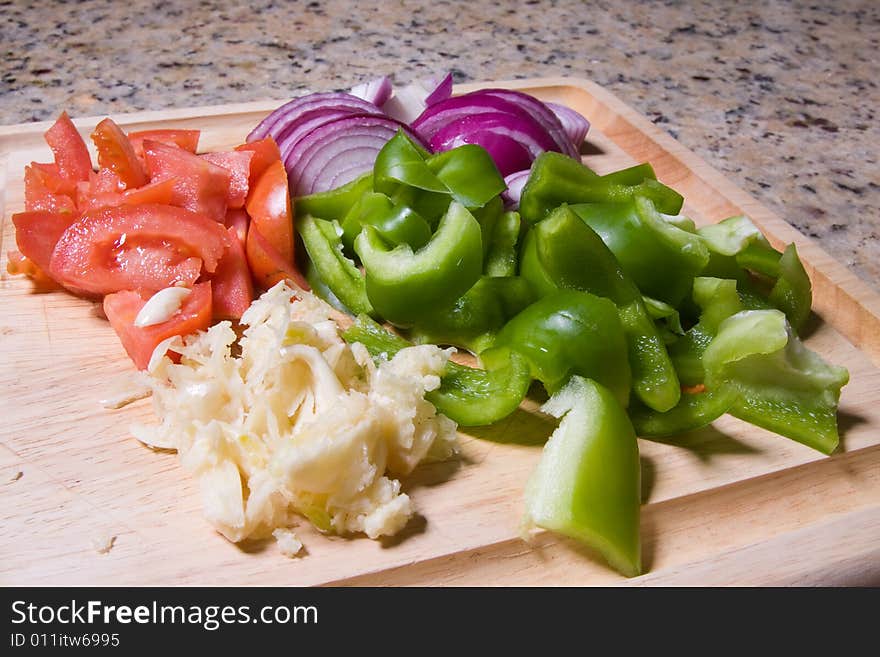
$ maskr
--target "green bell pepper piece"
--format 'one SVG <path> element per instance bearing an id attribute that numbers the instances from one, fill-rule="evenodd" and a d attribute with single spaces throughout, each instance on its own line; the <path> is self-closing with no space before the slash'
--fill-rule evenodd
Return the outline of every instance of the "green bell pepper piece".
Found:
<path id="1" fill-rule="evenodd" d="M 510 211 L 502 213 L 497 221 L 489 242 L 484 265 L 484 274 L 493 277 L 505 277 L 514 276 L 517 272 L 517 244 L 519 240 L 521 225 L 519 213 Z"/>
<path id="2" fill-rule="evenodd" d="M 493 237 L 496 226 L 504 211 L 504 206 L 503 201 L 500 196 L 496 196 L 480 208 L 472 209 L 471 213 L 481 226 L 481 236 L 483 248 L 483 258 L 485 262 L 492 244 Z"/>
<path id="3" fill-rule="evenodd" d="M 480 355 L 485 369 L 472 368 L 449 361 L 442 379 L 440 388 L 429 393 L 425 396 L 439 411 L 462 426 L 482 426 L 497 422 L 516 410 L 528 391 L 531 381 L 528 362 L 522 355 L 505 348 L 492 348 Z M 388 331 L 365 315 L 359 315 L 351 327 L 342 334 L 347 342 L 361 342 L 374 358 L 390 358 L 401 349 L 411 345 L 408 341 Z"/>
<path id="4" fill-rule="evenodd" d="M 499 195 L 507 188 L 504 180 L 488 152 L 480 146 L 472 144 L 465 144 L 453 149 L 432 155 L 426 161 L 427 166 L 448 189 L 454 199 L 469 209 L 482 207 Z"/>
<path id="5" fill-rule="evenodd" d="M 659 411 L 665 411 L 675 406 L 680 396 L 680 385 L 668 353 L 656 326 L 645 308 L 641 293 L 632 281 L 623 271 L 614 256 L 598 235 L 566 206 L 561 206 L 533 227 L 526 239 L 521 267 L 521 275 L 531 283 L 538 293 L 550 289 L 571 289 L 582 290 L 609 299 L 616 304 L 627 341 L 634 392 L 650 407 Z M 533 255 L 528 252 L 529 247 L 534 249 Z"/>
<path id="6" fill-rule="evenodd" d="M 656 412 L 637 401 L 627 410 L 637 435 L 644 437 L 656 437 L 675 436 L 685 432 L 702 428 L 727 413 L 739 396 L 737 390 L 729 386 L 723 386 L 717 390 L 684 391 L 679 402 L 673 409 L 663 413 Z"/>
<path id="7" fill-rule="evenodd" d="M 839 442 L 836 417 L 841 388 L 850 378 L 845 368 L 826 363 L 819 355 L 805 347 L 788 323 L 783 312 L 775 310 L 744 310 L 724 320 L 703 355 L 707 387 L 711 389 L 730 386 L 739 392 L 739 397 L 729 411 L 735 416 L 828 454 L 835 450 Z"/>
<path id="8" fill-rule="evenodd" d="M 562 204 L 623 202 L 637 195 L 645 196 L 653 201 L 660 212 L 673 215 L 678 213 L 683 204 L 683 197 L 672 189 L 653 179 L 647 178 L 634 185 L 622 184 L 606 177 L 600 177 L 580 162 L 562 154 L 548 151 L 540 155 L 533 163 L 529 177 L 522 191 L 519 209 L 522 218 L 529 223 L 534 223 L 544 218 L 548 212 Z"/>
<path id="9" fill-rule="evenodd" d="M 339 311 L 348 314 L 352 314 L 350 310 L 341 302 L 321 277 L 313 261 L 309 257 L 306 261 L 306 268 L 305 275 L 313 293 Z"/>
<path id="10" fill-rule="evenodd" d="M 318 193 L 294 199 L 295 215 L 299 217 L 307 214 L 319 218 L 331 221 L 335 220 L 341 222 L 346 215 L 360 198 L 366 193 L 372 191 L 373 185 L 373 176 L 371 172 L 365 174 L 345 185 L 333 190 Z"/>
<path id="11" fill-rule="evenodd" d="M 594 548 L 615 568 L 626 576 L 637 576 L 641 571 L 640 522 L 640 463 L 637 439 L 626 413 L 612 393 L 599 384 L 575 375 L 564 388 L 550 398 L 541 410 L 562 420 L 546 444 L 538 465 L 527 483 L 525 494 L 525 525 L 541 527 L 582 541 Z"/>
<path id="12" fill-rule="evenodd" d="M 453 201 L 428 244 L 416 252 L 406 243 L 389 250 L 374 227 L 366 225 L 355 241 L 355 249 L 364 265 L 367 297 L 376 311 L 389 322 L 402 326 L 411 326 L 422 316 L 432 309 L 450 304 L 472 287 L 482 273 L 482 244 L 479 224 L 465 207 Z"/>
<path id="13" fill-rule="evenodd" d="M 743 309 L 740 297 L 737 291 L 737 281 L 730 279 L 721 279 L 709 277 L 699 277 L 694 280 L 693 296 L 696 306 L 701 309 L 700 320 L 679 339 L 668 347 L 669 352 L 681 382 L 684 386 L 693 386 L 703 384 L 705 379 L 702 357 L 705 350 L 717 332 L 718 326 L 727 318 Z"/>
<path id="14" fill-rule="evenodd" d="M 625 408 L 629 401 L 631 378 L 626 341 L 616 306 L 607 299 L 576 290 L 564 290 L 543 298 L 529 306 L 508 322 L 497 336 L 495 344 L 508 347 L 524 355 L 530 361 L 532 377 L 540 380 L 551 394 L 559 390 L 573 374 L 590 378 L 607 387 Z"/>
<path id="15" fill-rule="evenodd" d="M 344 255 L 340 235 L 337 231 L 338 224 L 305 214 L 297 218 L 296 226 L 312 264 L 320 278 L 338 299 L 350 312 L 372 314 L 374 310 L 367 296 L 364 277 L 352 261 Z"/>
<path id="16" fill-rule="evenodd" d="M 373 170 L 374 190 L 389 195 L 393 194 L 401 184 L 426 191 L 446 194 L 449 190 L 445 184 L 431 171 L 426 162 L 429 153 L 409 138 L 403 131 L 399 130 L 383 147 L 377 155 Z"/>
<path id="17" fill-rule="evenodd" d="M 440 307 L 430 310 L 416 321 L 410 332 L 410 338 L 417 344 L 446 344 L 460 347 L 477 354 L 492 346 L 497 333 L 507 321 L 532 303 L 536 298 L 530 283 L 519 277 L 484 277 L 479 279 L 475 285 L 449 307 Z"/>
<path id="18" fill-rule="evenodd" d="M 656 175 L 650 163 L 643 163 L 601 176 L 602 180 L 606 182 L 611 183 L 629 186 L 637 185 L 647 180 L 657 180 Z"/>
<path id="19" fill-rule="evenodd" d="M 414 250 L 420 249 L 431 239 L 431 228 L 427 221 L 406 205 L 395 203 L 387 196 L 381 193 L 366 192 L 346 215 L 341 224 L 343 229 L 342 242 L 347 250 L 353 251 L 354 242 L 365 224 L 375 228 L 385 243 L 392 248 L 400 244 L 407 244 Z"/>
<path id="20" fill-rule="evenodd" d="M 580 204 L 569 207 L 599 235 L 614 255 L 622 268 L 644 294 L 676 306 L 689 294 L 695 276 L 699 275 L 709 262 L 709 251 L 700 237 L 676 227 L 662 218 L 650 200 L 642 197 L 635 197 L 620 203 Z"/>
<path id="21" fill-rule="evenodd" d="M 812 298 L 811 282 L 798 256 L 795 244 L 791 243 L 786 249 L 779 260 L 779 276 L 769 295 L 769 302 L 778 309 L 784 312 L 789 322 L 796 332 L 800 332 L 811 312 Z"/>

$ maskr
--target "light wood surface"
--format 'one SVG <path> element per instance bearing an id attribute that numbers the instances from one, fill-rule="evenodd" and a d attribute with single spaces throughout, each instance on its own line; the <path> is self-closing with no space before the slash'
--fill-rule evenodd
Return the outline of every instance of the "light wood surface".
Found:
<path id="1" fill-rule="evenodd" d="M 0 337 L 0 406 L 4 415 L 0 441 L 0 584 L 413 585 L 549 585 L 638 584 L 693 585 L 880 584 L 880 300 L 870 289 L 818 247 L 611 94 L 587 80 L 543 79 L 492 83 L 521 89 L 579 110 L 592 121 L 584 160 L 602 173 L 638 161 L 651 161 L 660 178 L 685 194 L 687 211 L 699 224 L 748 213 L 776 245 L 795 241 L 814 284 L 817 317 L 807 345 L 851 371 L 841 402 L 842 449 L 831 458 L 729 417 L 669 444 L 641 440 L 644 498 L 642 529 L 646 575 L 627 581 L 606 567 L 591 551 L 545 532 L 526 543 L 519 536 L 523 487 L 553 426 L 531 403 L 497 426 L 462 434 L 463 454 L 458 461 L 422 467 L 404 483 L 420 513 L 399 537 L 388 541 L 322 536 L 304 523 L 298 529 L 308 554 L 296 559 L 283 558 L 272 541 L 234 546 L 212 531 L 201 515 L 196 487 L 178 465 L 176 455 L 147 450 L 129 435 L 127 425 L 151 418 L 147 401 L 114 412 L 98 404 L 124 387 L 132 369 L 113 332 L 92 303 L 57 291 L 35 291 L 30 281 L 5 275 L 6 251 L 15 248 L 10 215 L 22 208 L 22 168 L 32 160 L 48 161 L 51 156 L 41 137 L 47 123 L 0 128 L 0 202 L 3 221 L 0 242 Z M 202 149 L 214 150 L 239 144 L 254 124 L 278 103 L 264 103 L 143 113 L 113 117 L 128 129 L 169 126 L 202 129 Z M 115 536 L 111 551 L 101 554 L 95 545 Z M 74 121 L 86 133 L 99 117 Z"/>

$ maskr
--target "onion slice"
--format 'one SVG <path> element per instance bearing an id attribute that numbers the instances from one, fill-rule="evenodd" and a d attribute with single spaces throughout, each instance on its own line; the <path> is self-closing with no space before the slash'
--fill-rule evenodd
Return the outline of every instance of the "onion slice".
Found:
<path id="1" fill-rule="evenodd" d="M 327 110 L 338 110 L 349 109 L 353 112 L 364 113 L 375 113 L 380 114 L 381 110 L 375 105 L 351 94 L 338 92 L 323 92 L 310 94 L 296 98 L 281 106 L 268 115 L 247 137 L 248 143 L 270 136 L 278 140 L 279 134 L 298 121 L 305 113 L 320 109 Z"/>
<path id="2" fill-rule="evenodd" d="M 435 85 L 433 90 L 427 96 L 424 101 L 426 106 L 429 107 L 435 104 L 451 97 L 453 88 L 453 78 L 451 73 L 448 73 L 440 82 Z"/>
<path id="3" fill-rule="evenodd" d="M 550 108 L 534 97 L 519 91 L 504 89 L 487 89 L 479 92 L 504 100 L 521 108 L 542 125 L 557 143 L 560 152 L 575 158 L 579 157 L 578 150 L 564 129 L 559 119 Z"/>
<path id="4" fill-rule="evenodd" d="M 501 195 L 505 204 L 505 208 L 509 210 L 514 210 L 518 208 L 522 192 L 525 185 L 531 172 L 529 168 L 506 175 L 505 180 L 507 188 Z"/>
<path id="5" fill-rule="evenodd" d="M 556 115 L 569 138 L 574 145 L 579 149 L 585 138 L 590 128 L 590 122 L 582 115 L 576 111 L 566 106 L 556 103 L 549 102 L 545 105 Z"/>
<path id="6" fill-rule="evenodd" d="M 447 99 L 452 95 L 453 81 L 451 73 L 447 73 L 442 79 L 430 78 L 414 82 L 398 89 L 390 99 L 382 105 L 382 109 L 388 116 L 407 124 L 411 124 L 427 107 Z"/>
<path id="7" fill-rule="evenodd" d="M 358 85 L 351 89 L 350 94 L 362 99 L 379 107 L 386 103 L 391 96 L 393 91 L 391 81 L 388 76 L 383 76 Z"/>

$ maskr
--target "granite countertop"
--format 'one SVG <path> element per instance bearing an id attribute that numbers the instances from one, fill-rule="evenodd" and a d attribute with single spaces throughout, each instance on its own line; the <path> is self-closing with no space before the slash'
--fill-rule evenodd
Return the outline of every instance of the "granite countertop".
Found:
<path id="1" fill-rule="evenodd" d="M 630 0 L 586 3 L 576 0 L 483 3 L 431 0 L 371 2 L 254 0 L 242 6 L 216 0 L 177 3 L 141 0 L 35 3 L 0 1 L 0 33 L 5 51 L 0 80 L 0 124 L 51 119 L 63 109 L 76 116 L 288 97 L 309 90 L 342 89 L 379 74 L 394 74 L 398 83 L 451 70 L 457 82 L 549 76 L 591 78 L 648 117 L 826 249 L 877 290 L 880 286 L 880 126 L 874 117 L 880 104 L 877 60 L 880 6 L 875 0 L 845 0 L 827 4 L 800 0 L 761 2 L 723 0 L 700 2 Z"/>

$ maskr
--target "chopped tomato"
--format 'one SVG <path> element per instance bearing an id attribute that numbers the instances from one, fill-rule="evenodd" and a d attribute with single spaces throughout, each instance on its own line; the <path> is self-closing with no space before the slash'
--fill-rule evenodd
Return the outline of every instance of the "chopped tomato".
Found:
<path id="1" fill-rule="evenodd" d="M 244 245 L 239 239 L 235 227 L 229 227 L 230 247 L 219 263 L 216 270 L 211 279 L 213 298 L 212 306 L 214 319 L 233 319 L 238 320 L 254 299 L 254 291 L 251 276 L 246 257 Z"/>
<path id="2" fill-rule="evenodd" d="M 241 244 L 245 244 L 247 240 L 247 233 L 250 220 L 246 212 L 240 209 L 232 209 L 227 211 L 225 222 L 226 226 L 234 229 Z"/>
<path id="3" fill-rule="evenodd" d="M 104 312 L 126 351 L 139 370 L 146 368 L 156 347 L 164 340 L 177 335 L 181 336 L 207 329 L 210 325 L 212 314 L 212 295 L 210 282 L 193 285 L 192 291 L 184 300 L 179 310 L 168 321 L 145 327 L 135 327 L 134 322 L 138 314 L 149 298 L 130 290 L 120 291 L 106 296 L 103 303 Z"/>
<path id="4" fill-rule="evenodd" d="M 258 179 L 269 166 L 275 162 L 281 159 L 280 149 L 275 141 L 271 136 L 266 138 L 252 142 L 246 143 L 236 147 L 235 151 L 250 151 L 254 152 L 254 156 L 251 161 L 249 183 L 252 190 Z"/>
<path id="5" fill-rule="evenodd" d="M 44 163 L 32 162 L 29 166 L 39 171 L 42 179 L 48 189 L 53 193 L 68 195 L 72 198 L 75 194 L 76 190 L 76 183 L 65 178 L 61 174 L 60 169 L 56 163 Z"/>
<path id="6" fill-rule="evenodd" d="M 171 205 L 174 198 L 174 190 L 176 183 L 176 179 L 168 179 L 121 192 L 101 191 L 99 186 L 92 187 L 83 183 L 79 183 L 77 206 L 82 213 L 102 207 L 112 207 L 122 205 L 157 204 L 162 205 Z M 112 173 L 102 168 L 101 173 L 105 172 Z"/>
<path id="7" fill-rule="evenodd" d="M 293 215 L 289 192 L 287 174 L 282 162 L 280 160 L 270 165 L 259 179 L 248 200 L 246 208 L 252 222 L 285 262 L 294 263 Z"/>
<path id="8" fill-rule="evenodd" d="M 309 290 L 310 288 L 304 276 L 289 262 L 283 259 L 251 221 L 248 231 L 246 246 L 246 256 L 255 284 L 264 289 L 268 289 L 283 280 L 290 279 L 303 289 Z"/>
<path id="9" fill-rule="evenodd" d="M 90 157 L 85 143 L 66 112 L 62 112 L 55 124 L 45 133 L 44 137 L 54 154 L 61 176 L 73 182 L 80 181 L 87 181 L 92 168 Z"/>
<path id="10" fill-rule="evenodd" d="M 210 162 L 226 169 L 230 172 L 230 181 L 227 198 L 227 207 L 232 208 L 239 208 L 243 207 L 248 194 L 250 165 L 254 155 L 251 151 L 227 151 L 225 152 L 209 152 L 200 156 Z"/>
<path id="11" fill-rule="evenodd" d="M 68 189 L 66 181 L 53 175 L 51 171 L 33 165 L 25 167 L 24 184 L 25 208 L 29 213 L 38 211 L 76 213 L 76 204 L 72 196 L 55 190 Z"/>
<path id="12" fill-rule="evenodd" d="M 27 275 L 39 288 L 56 288 L 57 284 L 45 271 L 24 255 L 17 251 L 7 252 L 7 273 L 14 275 Z"/>
<path id="13" fill-rule="evenodd" d="M 16 233 L 16 243 L 22 254 L 44 272 L 49 272 L 51 257 L 57 243 L 66 230 L 78 219 L 78 215 L 71 213 L 58 213 L 39 211 L 12 214 L 12 219 Z"/>
<path id="14" fill-rule="evenodd" d="M 128 133 L 128 138 L 137 156 L 144 159 L 143 141 L 148 140 L 157 142 L 172 146 L 176 146 L 193 154 L 197 152 L 198 145 L 200 134 L 200 130 L 157 129 L 153 130 L 136 131 Z"/>
<path id="15" fill-rule="evenodd" d="M 96 127 L 91 136 L 97 150 L 99 166 L 103 169 L 109 169 L 118 175 L 125 188 L 136 188 L 145 185 L 148 181 L 147 174 L 142 163 L 137 157 L 133 148 L 128 138 L 119 126 L 109 118 L 105 118 Z"/>
<path id="16" fill-rule="evenodd" d="M 171 178 L 177 178 L 174 190 L 174 205 L 196 212 L 201 213 L 218 222 L 223 222 L 225 217 L 229 184 L 231 175 L 229 171 L 198 156 L 176 147 L 145 139 L 143 144 L 146 161 L 153 183 Z"/>
<path id="17" fill-rule="evenodd" d="M 203 266 L 207 272 L 214 272 L 230 241 L 224 227 L 202 215 L 172 206 L 154 205 L 122 206 L 106 207 L 85 214 L 65 231 L 56 245 L 50 261 L 49 273 L 61 284 L 74 291 L 90 294 L 107 294 L 122 290 L 154 291 L 177 284 L 192 285 L 200 274 Z"/>

